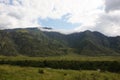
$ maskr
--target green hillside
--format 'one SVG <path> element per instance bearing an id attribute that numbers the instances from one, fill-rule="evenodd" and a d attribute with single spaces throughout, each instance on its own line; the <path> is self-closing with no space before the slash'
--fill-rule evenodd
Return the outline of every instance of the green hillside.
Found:
<path id="1" fill-rule="evenodd" d="M 106 56 L 113 55 L 120 55 L 120 37 L 108 37 L 98 32 L 94 32 L 88 31 L 76 33 L 68 34 L 69 35 L 62 34 L 58 32 L 53 32 L 41 31 L 40 29 L 36 28 L 28 28 L 24 29 L 14 29 L 0 30 L 0 55 L 11 56 L 23 55 L 28 56 L 54 56 L 63 55 L 72 54 L 87 55 L 91 56 L 108 55 Z"/>
<path id="2" fill-rule="evenodd" d="M 120 55 L 120 39 L 119 35 L 118 37 L 108 37 L 102 34 L 103 33 L 96 32 L 86 31 L 84 32 L 74 33 L 66 35 L 61 34 L 56 32 L 44 32 L 46 35 L 55 39 L 62 42 L 70 48 L 73 53 L 76 53 L 82 55 L 88 55 L 92 56 L 97 55 Z"/>
<path id="3" fill-rule="evenodd" d="M 20 29 L 8 30 L 4 30 L 0 32 L 0 54 L 3 55 L 9 56 L 10 55 L 19 55 L 34 56 L 47 56 L 45 55 L 49 56 L 62 55 L 66 54 L 65 51 L 64 52 L 65 46 L 63 44 L 58 41 L 51 38 L 49 38 L 45 35 L 40 30 L 36 28 L 30 28 L 32 29 L 28 28 L 30 29 Z"/>

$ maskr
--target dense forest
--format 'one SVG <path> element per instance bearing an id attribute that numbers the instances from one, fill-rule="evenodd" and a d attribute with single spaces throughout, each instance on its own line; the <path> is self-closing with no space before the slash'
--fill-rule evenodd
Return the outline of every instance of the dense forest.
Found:
<path id="1" fill-rule="evenodd" d="M 78 60 L 80 61 L 72 60 L 11 60 L 1 59 L 0 61 L 0 65 L 6 65 L 4 64 L 17 66 L 28 67 L 36 67 L 47 68 L 60 69 L 64 69 L 79 70 L 100 70 L 102 72 L 108 71 L 111 72 L 120 73 L 120 62 L 118 61 L 84 61 Z"/>

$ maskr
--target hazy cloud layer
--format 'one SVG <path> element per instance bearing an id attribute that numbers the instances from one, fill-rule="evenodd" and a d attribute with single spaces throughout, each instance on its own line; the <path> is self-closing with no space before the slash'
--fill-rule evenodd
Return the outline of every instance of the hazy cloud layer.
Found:
<path id="1" fill-rule="evenodd" d="M 97 31 L 103 32 L 103 33 L 111 36 L 120 35 L 120 0 L 0 0 L 0 27 L 1 29 L 12 28 L 16 28 L 20 27 L 22 28 L 27 27 L 31 27 L 42 26 L 40 22 L 39 21 L 38 22 L 39 18 L 44 19 L 50 18 L 51 19 L 60 19 L 65 15 L 69 14 L 69 16 L 67 16 L 67 20 L 66 21 L 73 24 L 77 23 L 82 24 L 73 30 L 71 30 L 72 32 L 77 31 L 77 32 L 80 31 L 88 30 Z M 71 32 L 66 30 L 65 29 L 65 28 L 60 30 L 62 31 L 60 32 Z"/>
<path id="2" fill-rule="evenodd" d="M 120 0 L 105 0 L 106 11 L 109 12 L 110 11 L 119 10 L 120 8 Z"/>

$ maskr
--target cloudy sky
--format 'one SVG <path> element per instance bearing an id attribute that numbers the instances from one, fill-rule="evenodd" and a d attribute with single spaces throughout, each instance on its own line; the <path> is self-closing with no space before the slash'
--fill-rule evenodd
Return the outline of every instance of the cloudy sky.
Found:
<path id="1" fill-rule="evenodd" d="M 50 27 L 65 33 L 74 32 L 78 32 L 88 30 L 94 31 L 98 31 L 103 33 L 109 36 L 113 36 L 120 35 L 120 0 L 0 0 L 0 29 L 17 28 L 36 27 Z"/>

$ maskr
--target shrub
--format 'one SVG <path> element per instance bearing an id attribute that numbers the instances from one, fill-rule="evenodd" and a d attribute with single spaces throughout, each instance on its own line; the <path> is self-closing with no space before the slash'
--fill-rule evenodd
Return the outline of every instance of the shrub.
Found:
<path id="1" fill-rule="evenodd" d="M 44 70 L 40 69 L 39 68 L 38 73 L 43 74 L 44 74 Z"/>

